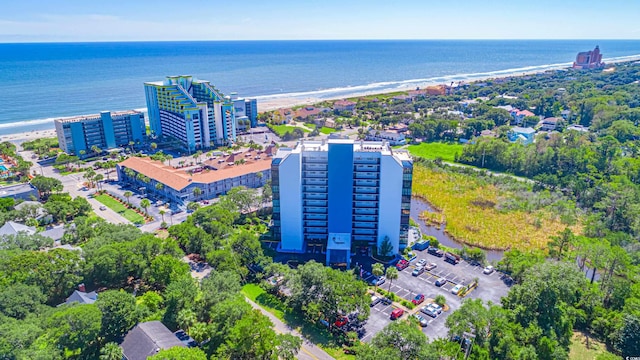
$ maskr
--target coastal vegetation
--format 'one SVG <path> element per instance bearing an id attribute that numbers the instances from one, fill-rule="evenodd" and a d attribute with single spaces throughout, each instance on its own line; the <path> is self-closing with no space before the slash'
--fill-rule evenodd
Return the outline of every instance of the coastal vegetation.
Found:
<path id="1" fill-rule="evenodd" d="M 134 224 L 142 224 L 146 221 L 143 216 L 137 212 L 127 207 L 127 206 L 106 193 L 102 193 L 93 197 L 101 203 L 122 216 L 126 219 Z"/>
<path id="2" fill-rule="evenodd" d="M 463 145 L 454 143 L 433 142 L 429 143 L 426 142 L 414 145 L 410 145 L 406 148 L 413 156 L 433 160 L 440 159 L 444 161 L 452 162 L 456 161 L 457 156 L 461 154 L 463 149 Z"/>
<path id="3" fill-rule="evenodd" d="M 428 202 L 435 211 L 431 212 L 427 211 L 419 215 L 422 219 L 435 226 L 446 226 L 446 233 L 461 243 L 486 249 L 501 249 L 516 248 L 521 250 L 545 248 L 550 234 L 554 234 L 564 229 L 568 224 L 563 223 L 559 212 L 563 212 L 562 218 L 573 225 L 576 221 L 576 215 L 570 202 L 562 202 L 562 197 L 549 191 L 532 193 L 531 189 L 533 185 L 499 177 L 481 176 L 472 170 L 465 173 L 432 165 L 428 166 L 419 164 L 414 167 L 413 188 L 413 195 Z"/>

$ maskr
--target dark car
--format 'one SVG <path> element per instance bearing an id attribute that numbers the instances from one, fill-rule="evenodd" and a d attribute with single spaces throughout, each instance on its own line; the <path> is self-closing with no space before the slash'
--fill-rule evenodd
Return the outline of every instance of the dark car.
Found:
<path id="1" fill-rule="evenodd" d="M 439 287 L 440 287 L 447 283 L 447 280 L 444 278 L 440 278 L 436 280 L 435 285 Z"/>
<path id="2" fill-rule="evenodd" d="M 381 299 L 381 302 L 385 305 L 391 305 L 393 301 L 388 298 L 385 297 Z"/>
<path id="3" fill-rule="evenodd" d="M 430 254 L 439 257 L 443 257 L 445 252 L 437 248 L 433 247 L 429 247 L 427 251 Z"/>

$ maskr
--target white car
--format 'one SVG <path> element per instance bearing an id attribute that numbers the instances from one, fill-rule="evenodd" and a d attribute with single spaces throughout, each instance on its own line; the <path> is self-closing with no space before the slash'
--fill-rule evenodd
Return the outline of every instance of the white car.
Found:
<path id="1" fill-rule="evenodd" d="M 422 259 L 420 260 L 416 263 L 416 267 L 423 267 L 427 264 L 427 260 L 426 259 Z"/>
<path id="2" fill-rule="evenodd" d="M 438 314 L 442 313 L 442 307 L 435 303 L 430 303 L 426 306 L 431 309 L 432 309 L 438 313 Z"/>
<path id="3" fill-rule="evenodd" d="M 490 274 L 494 272 L 494 267 L 490 265 L 488 266 L 486 266 L 483 270 L 483 274 L 489 275 Z"/>
<path id="4" fill-rule="evenodd" d="M 451 293 L 457 295 L 458 295 L 458 293 L 462 290 L 463 286 L 459 284 L 457 285 L 456 285 L 452 288 Z"/>

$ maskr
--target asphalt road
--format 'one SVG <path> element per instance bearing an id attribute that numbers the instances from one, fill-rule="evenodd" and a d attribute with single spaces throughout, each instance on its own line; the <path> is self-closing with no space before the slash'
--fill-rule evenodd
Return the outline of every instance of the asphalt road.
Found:
<path id="1" fill-rule="evenodd" d="M 261 311 L 264 315 L 268 317 L 274 325 L 275 331 L 278 333 L 284 333 L 291 334 L 300 338 L 303 340 L 301 348 L 297 356 L 298 359 L 305 360 L 330 360 L 335 358 L 332 357 L 323 350 L 304 338 L 299 332 L 291 328 L 276 317 L 249 299 L 245 297 L 245 299 L 253 308 Z"/>

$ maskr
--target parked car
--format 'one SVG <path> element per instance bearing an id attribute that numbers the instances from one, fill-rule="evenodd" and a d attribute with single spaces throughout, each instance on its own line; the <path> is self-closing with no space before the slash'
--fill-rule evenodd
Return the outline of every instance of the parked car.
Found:
<path id="1" fill-rule="evenodd" d="M 439 314 L 441 314 L 443 309 L 442 308 L 442 307 L 435 303 L 431 303 L 427 305 L 430 308 L 434 310 Z"/>
<path id="2" fill-rule="evenodd" d="M 404 310 L 400 308 L 395 308 L 391 313 L 390 318 L 391 320 L 395 320 L 403 316 L 404 314 Z"/>
<path id="3" fill-rule="evenodd" d="M 490 274 L 494 272 L 494 267 L 490 265 L 488 266 L 486 266 L 483 270 L 483 274 L 489 275 Z"/>
<path id="4" fill-rule="evenodd" d="M 430 254 L 435 256 L 440 257 L 444 256 L 444 251 L 441 250 L 437 248 L 433 247 L 429 247 L 427 251 Z"/>
<path id="5" fill-rule="evenodd" d="M 398 270 L 401 271 L 405 269 L 409 266 L 409 261 L 408 261 L 404 259 L 400 259 L 396 265 L 395 265 Z"/>
<path id="6" fill-rule="evenodd" d="M 456 254 L 450 252 L 446 252 L 448 253 L 445 253 L 445 261 L 446 261 L 454 265 L 458 264 L 460 262 L 461 258 Z"/>
<path id="7" fill-rule="evenodd" d="M 414 276 L 418 276 L 423 273 L 424 273 L 425 269 L 424 267 L 420 266 L 421 267 L 417 267 L 412 271 L 412 275 Z"/>
<path id="8" fill-rule="evenodd" d="M 391 305 L 393 301 L 388 298 L 385 297 L 381 299 L 381 302 L 385 305 Z"/>
<path id="9" fill-rule="evenodd" d="M 463 286 L 460 284 L 458 284 L 454 286 L 451 291 L 452 294 L 458 295 L 458 293 L 462 290 Z"/>
<path id="10" fill-rule="evenodd" d="M 428 326 L 428 322 L 425 318 L 418 314 L 414 314 L 413 317 L 417 319 L 421 327 L 426 327 Z"/>
<path id="11" fill-rule="evenodd" d="M 425 270 L 430 271 L 437 267 L 437 264 L 435 263 L 430 263 L 425 266 Z"/>
<path id="12" fill-rule="evenodd" d="M 102 207 L 101 205 L 99 209 L 102 211 L 104 211 L 108 208 L 106 206 L 102 205 Z"/>
<path id="13" fill-rule="evenodd" d="M 423 302 L 424 302 L 425 298 L 426 297 L 422 294 L 417 294 L 412 301 L 413 304 L 417 305 Z"/>
<path id="14" fill-rule="evenodd" d="M 344 316 L 340 316 L 342 317 L 338 317 L 338 318 L 334 323 L 335 326 L 337 327 L 341 327 L 347 324 L 349 320 L 348 317 Z"/>
<path id="15" fill-rule="evenodd" d="M 436 280 L 435 283 L 436 286 L 440 287 L 447 283 L 447 280 L 444 278 L 440 278 Z"/>
<path id="16" fill-rule="evenodd" d="M 417 268 L 418 267 L 422 266 L 423 267 L 427 264 L 427 260 L 426 259 L 423 259 L 419 260 L 416 264 Z"/>
<path id="17" fill-rule="evenodd" d="M 429 316 L 434 318 L 438 315 L 436 310 L 428 306 L 423 306 L 420 311 L 425 314 Z"/>
<path id="18" fill-rule="evenodd" d="M 177 330 L 174 334 L 185 346 L 190 347 L 194 347 L 198 345 L 198 343 L 190 336 L 183 330 Z"/>
<path id="19" fill-rule="evenodd" d="M 374 295 L 374 296 L 371 297 L 371 301 L 370 306 L 372 307 L 376 305 L 381 302 L 381 298 L 378 298 L 380 297 Z"/>
<path id="20" fill-rule="evenodd" d="M 371 285 L 375 286 L 379 286 L 385 283 L 386 279 L 386 277 L 385 276 L 381 276 L 379 277 L 375 277 L 370 281 Z"/>

